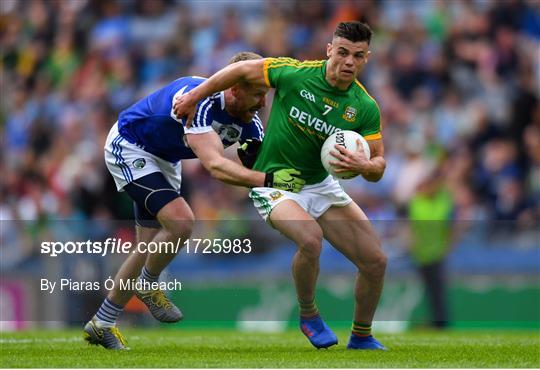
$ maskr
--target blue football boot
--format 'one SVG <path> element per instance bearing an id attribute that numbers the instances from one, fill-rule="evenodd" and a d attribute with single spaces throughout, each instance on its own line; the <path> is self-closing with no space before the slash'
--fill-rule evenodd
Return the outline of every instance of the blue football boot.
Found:
<path id="1" fill-rule="evenodd" d="M 358 336 L 354 334 L 351 334 L 349 342 L 346 349 L 351 349 L 374 350 L 388 350 L 382 344 L 371 335 L 364 337 Z"/>
<path id="2" fill-rule="evenodd" d="M 338 340 L 336 336 L 328 326 L 327 326 L 319 315 L 309 319 L 301 318 L 300 321 L 300 328 L 301 330 L 311 343 L 314 346 L 319 349 L 322 348 L 327 348 L 338 343 Z"/>

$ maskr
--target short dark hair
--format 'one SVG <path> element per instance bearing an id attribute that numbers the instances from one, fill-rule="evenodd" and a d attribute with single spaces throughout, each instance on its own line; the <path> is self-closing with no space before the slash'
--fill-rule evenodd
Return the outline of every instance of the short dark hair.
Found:
<path id="1" fill-rule="evenodd" d="M 240 61 L 253 60 L 261 59 L 264 58 L 260 55 L 253 52 L 247 51 L 244 51 L 237 53 L 229 60 L 229 64 L 232 64 Z"/>
<path id="2" fill-rule="evenodd" d="M 357 21 L 351 21 L 349 22 L 340 22 L 337 26 L 334 32 L 333 37 L 341 37 L 353 42 L 359 42 L 366 41 L 369 46 L 373 32 L 369 26 L 365 23 Z"/>

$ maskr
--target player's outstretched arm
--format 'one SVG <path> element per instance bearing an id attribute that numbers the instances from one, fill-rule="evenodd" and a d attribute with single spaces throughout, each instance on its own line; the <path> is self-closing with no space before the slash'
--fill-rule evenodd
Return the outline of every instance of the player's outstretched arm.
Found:
<path id="1" fill-rule="evenodd" d="M 371 157 L 370 159 L 366 158 L 363 150 L 360 141 L 357 142 L 358 146 L 357 151 L 353 152 L 348 150 L 342 146 L 336 145 L 335 150 L 330 153 L 337 159 L 334 161 L 330 161 L 330 164 L 338 168 L 334 171 L 337 172 L 353 171 L 363 176 L 367 181 L 376 182 L 382 178 L 386 167 L 386 162 L 384 158 L 384 147 L 382 139 L 368 141 L 370 147 Z"/>
<path id="2" fill-rule="evenodd" d="M 217 72 L 204 82 L 187 93 L 177 98 L 173 106 L 174 113 L 178 119 L 186 117 L 186 127 L 191 127 L 192 121 L 195 114 L 196 106 L 199 101 L 217 92 L 225 90 L 240 82 L 250 83 L 249 84 L 266 86 L 264 75 L 264 59 L 257 59 L 237 62 L 229 65 Z"/>
<path id="3" fill-rule="evenodd" d="M 265 173 L 251 170 L 235 162 L 224 157 L 223 145 L 218 135 L 213 131 L 202 134 L 186 134 L 188 144 L 200 160 L 204 167 L 210 172 L 211 176 L 221 181 L 234 185 L 238 185 L 248 187 L 271 187 L 296 193 L 300 191 L 306 182 L 298 176 L 302 173 L 293 169 L 284 169 L 271 173 Z"/>

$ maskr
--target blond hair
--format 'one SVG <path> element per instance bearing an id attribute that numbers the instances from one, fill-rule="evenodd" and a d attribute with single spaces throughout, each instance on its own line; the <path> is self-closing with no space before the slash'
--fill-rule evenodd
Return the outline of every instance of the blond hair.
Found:
<path id="1" fill-rule="evenodd" d="M 229 60 L 229 64 L 232 64 L 240 61 L 253 60 L 261 59 L 264 58 L 260 55 L 253 52 L 247 51 L 244 51 L 237 53 Z"/>

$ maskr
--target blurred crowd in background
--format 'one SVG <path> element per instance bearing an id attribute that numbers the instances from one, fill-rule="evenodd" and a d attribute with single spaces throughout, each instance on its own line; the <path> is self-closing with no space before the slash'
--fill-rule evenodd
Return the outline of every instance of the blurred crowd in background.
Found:
<path id="1" fill-rule="evenodd" d="M 103 160 L 103 143 L 119 112 L 169 81 L 185 75 L 208 76 L 224 66 L 235 52 L 250 50 L 265 56 L 289 56 L 299 59 L 323 59 L 335 25 L 340 21 L 365 20 L 374 31 L 369 62 L 359 79 L 381 106 L 387 171 L 381 183 L 370 184 L 360 178 L 343 183 L 347 190 L 373 220 L 406 218 L 409 204 L 428 181 L 434 182 L 450 194 L 453 218 L 464 220 L 513 220 L 524 227 L 537 226 L 540 215 L 540 1 L 439 1 L 435 0 L 395 1 L 302 1 L 62 0 L 2 0 L 0 14 L 0 79 L 1 97 L 0 210 L 2 219 L 48 220 L 52 219 L 111 220 L 132 218 L 130 199 L 117 193 Z M 198 219 L 237 219 L 257 217 L 245 189 L 228 186 L 213 180 L 196 160 L 184 161 L 183 192 Z"/>

